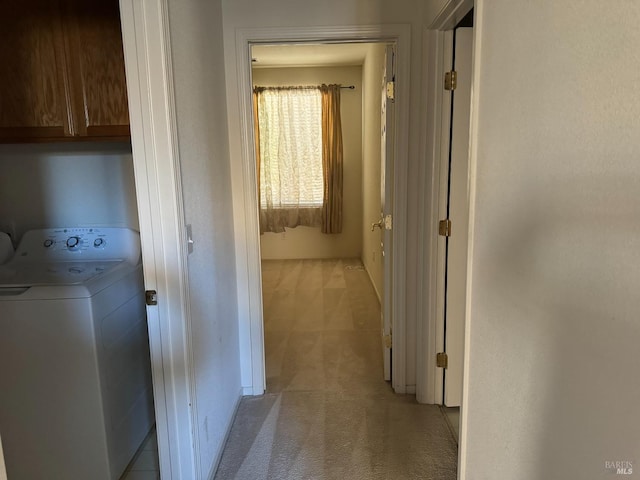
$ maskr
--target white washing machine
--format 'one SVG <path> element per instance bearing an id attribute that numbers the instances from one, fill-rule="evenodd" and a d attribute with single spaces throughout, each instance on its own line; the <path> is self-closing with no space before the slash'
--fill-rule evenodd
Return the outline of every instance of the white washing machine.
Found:
<path id="1" fill-rule="evenodd" d="M 55 228 L 29 231 L 25 233 L 12 259 L 0 267 L 0 428 L 9 480 L 115 480 L 120 477 L 154 423 L 151 371 L 139 239 L 137 232 L 122 228 Z"/>

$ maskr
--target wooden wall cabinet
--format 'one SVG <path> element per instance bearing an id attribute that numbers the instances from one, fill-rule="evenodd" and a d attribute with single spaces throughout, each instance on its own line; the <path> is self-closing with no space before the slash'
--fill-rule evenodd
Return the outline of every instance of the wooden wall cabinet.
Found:
<path id="1" fill-rule="evenodd" d="M 0 143 L 23 142 L 104 139 L 126 139 L 129 135 L 129 122 L 119 9 L 117 0 L 102 0 L 98 2 L 75 0 L 1 0 L 0 29 L 3 33 L 0 45 Z"/>

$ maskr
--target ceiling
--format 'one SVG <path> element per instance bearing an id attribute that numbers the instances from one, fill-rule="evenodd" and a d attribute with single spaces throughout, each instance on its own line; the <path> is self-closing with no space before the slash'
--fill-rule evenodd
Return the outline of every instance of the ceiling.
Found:
<path id="1" fill-rule="evenodd" d="M 363 65 L 370 43 L 348 43 L 346 44 L 318 44 L 256 45 L 252 46 L 253 68 L 294 67 Z"/>

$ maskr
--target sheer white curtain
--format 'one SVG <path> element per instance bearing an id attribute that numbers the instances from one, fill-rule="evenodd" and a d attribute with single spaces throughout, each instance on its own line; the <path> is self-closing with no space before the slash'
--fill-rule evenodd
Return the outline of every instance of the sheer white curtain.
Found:
<path id="1" fill-rule="evenodd" d="M 256 95 L 259 136 L 259 156 L 260 226 L 262 231 L 283 232 L 286 227 L 292 228 L 299 225 L 312 226 L 320 226 L 322 222 L 322 211 L 324 191 L 323 179 L 322 108 L 322 95 L 318 87 L 276 88 L 264 88 L 256 87 Z"/>

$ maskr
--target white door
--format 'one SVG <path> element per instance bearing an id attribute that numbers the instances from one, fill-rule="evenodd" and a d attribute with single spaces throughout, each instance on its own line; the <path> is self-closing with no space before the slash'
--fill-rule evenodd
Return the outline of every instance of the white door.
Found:
<path id="1" fill-rule="evenodd" d="M 382 314 L 382 344 L 384 367 L 384 380 L 391 381 L 391 374 L 392 306 L 391 302 L 392 282 L 391 232 L 392 224 L 392 184 L 394 137 L 393 126 L 394 104 L 393 93 L 394 77 L 394 47 L 390 44 L 386 49 L 381 94 L 381 212 L 379 224 L 381 232 L 381 250 L 383 258 Z M 389 83 L 393 86 L 388 88 Z"/>
<path id="2" fill-rule="evenodd" d="M 466 288 L 468 224 L 469 219 L 468 176 L 470 104 L 471 96 L 471 78 L 473 35 L 473 28 L 458 28 L 455 33 L 454 60 L 454 69 L 457 73 L 457 86 L 452 95 L 451 142 L 451 151 L 449 169 L 449 188 L 448 217 L 451 221 L 451 233 L 447 240 L 447 267 L 445 292 L 445 349 L 448 359 L 448 365 L 444 372 L 444 405 L 449 406 L 460 406 L 462 393 Z"/>
<path id="3" fill-rule="evenodd" d="M 140 226 L 145 289 L 157 291 L 157 305 L 147 307 L 160 470 L 162 478 L 195 478 L 196 462 L 199 457 L 198 448 L 192 437 L 192 410 L 193 373 L 189 345 L 185 340 L 190 336 L 187 325 L 188 288 L 184 273 L 186 269 L 186 239 L 181 197 L 181 186 L 174 147 L 175 123 L 170 106 L 174 102 L 170 71 L 166 62 L 166 39 L 168 32 L 161 2 L 150 0 L 121 0 L 120 4 L 134 167 Z"/>

